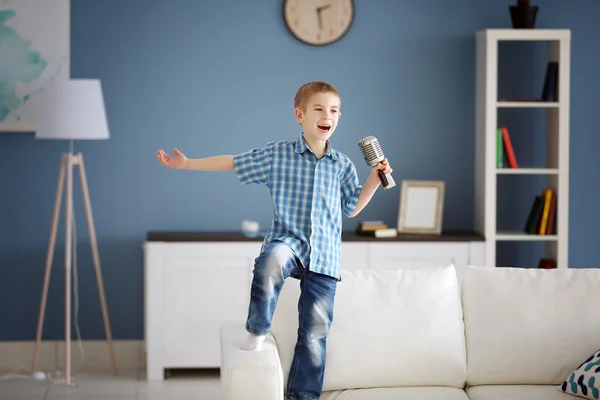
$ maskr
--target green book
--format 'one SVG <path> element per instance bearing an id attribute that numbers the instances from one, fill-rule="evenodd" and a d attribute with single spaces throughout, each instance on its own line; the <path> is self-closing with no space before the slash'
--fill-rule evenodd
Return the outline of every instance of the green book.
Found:
<path id="1" fill-rule="evenodd" d="M 496 141 L 497 146 L 496 151 L 497 149 L 497 168 L 502 168 L 503 166 L 503 144 L 502 129 L 498 127 L 497 132 L 497 143 Z"/>
<path id="2" fill-rule="evenodd" d="M 534 200 L 531 206 L 530 211 L 526 223 L 524 227 L 524 232 L 530 234 L 537 234 L 538 226 L 543 213 L 544 205 L 544 200 L 541 195 L 537 195 Z"/>

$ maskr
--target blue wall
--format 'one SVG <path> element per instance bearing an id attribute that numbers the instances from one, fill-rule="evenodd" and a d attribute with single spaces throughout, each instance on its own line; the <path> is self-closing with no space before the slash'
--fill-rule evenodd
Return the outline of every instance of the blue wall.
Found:
<path id="1" fill-rule="evenodd" d="M 343 98 L 343 117 L 332 144 L 355 160 L 362 181 L 369 174 L 355 143 L 370 133 L 379 138 L 393 166 L 395 179 L 439 179 L 447 182 L 445 229 L 472 229 L 473 223 L 474 32 L 480 29 L 509 27 L 508 1 L 426 0 L 419 1 L 357 0 L 355 25 L 341 42 L 320 49 L 303 45 L 290 36 L 282 20 L 282 0 L 229 1 L 72 1 L 72 77 L 102 79 L 112 137 L 107 141 L 75 144 L 85 156 L 114 337 L 120 339 L 143 337 L 143 290 L 142 243 L 148 230 L 237 230 L 245 217 L 268 225 L 272 211 L 266 189 L 258 186 L 242 187 L 231 173 L 197 173 L 167 170 L 157 163 L 156 150 L 177 147 L 191 158 L 238 152 L 279 139 L 295 139 L 300 132 L 293 116 L 293 93 L 308 80 L 326 80 L 338 88 Z M 66 142 L 35 141 L 32 134 L 1 134 L 0 139 L 0 222 L 0 340 L 32 340 L 35 335 L 47 245 L 50 229 L 60 153 L 68 149 Z M 597 165 L 593 160 L 600 145 L 597 125 L 600 59 L 598 49 L 600 4 L 597 0 L 579 0 L 575 11 L 570 1 L 540 0 L 539 28 L 572 28 L 572 72 L 570 264 L 574 267 L 598 266 L 594 252 L 600 215 L 595 206 L 599 195 Z M 79 239 L 80 320 L 84 339 L 104 338 L 103 328 L 79 186 L 76 180 L 76 216 Z M 515 67 L 502 62 L 507 89 L 539 91 L 541 71 L 527 67 L 530 60 L 540 64 L 541 49 L 508 48 L 502 52 L 519 64 Z M 62 219 L 43 338 L 63 337 L 63 282 L 64 224 Z M 381 219 L 395 225 L 399 192 L 378 192 L 361 219 Z M 526 213 L 532 197 L 526 192 L 522 201 L 508 198 L 521 214 Z M 345 229 L 353 229 L 358 220 L 346 220 Z M 522 79 L 510 71 L 526 69 Z M 521 248 L 507 253 L 524 255 Z M 541 149 L 532 148 L 532 158 Z"/>

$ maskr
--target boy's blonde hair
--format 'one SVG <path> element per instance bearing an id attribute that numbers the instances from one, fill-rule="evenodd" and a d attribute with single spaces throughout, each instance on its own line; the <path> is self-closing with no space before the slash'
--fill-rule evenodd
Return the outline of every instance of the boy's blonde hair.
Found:
<path id="1" fill-rule="evenodd" d="M 294 108 L 298 108 L 304 112 L 306 109 L 306 103 L 310 96 L 316 93 L 331 93 L 336 95 L 336 96 L 340 97 L 336 89 L 331 85 L 325 82 L 317 81 L 312 81 L 314 82 L 309 82 L 303 85 L 297 90 L 294 101 Z"/>

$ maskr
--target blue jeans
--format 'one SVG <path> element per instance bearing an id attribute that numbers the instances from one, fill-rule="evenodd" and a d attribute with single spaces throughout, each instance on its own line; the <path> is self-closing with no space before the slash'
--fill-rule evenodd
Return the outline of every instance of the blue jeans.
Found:
<path id="1" fill-rule="evenodd" d="M 333 319 L 333 308 L 337 282 L 336 278 L 313 272 L 304 268 L 289 246 L 285 243 L 276 241 L 267 245 L 255 261 L 248 317 L 246 327 L 248 332 L 264 335 L 270 331 L 272 318 L 280 292 L 287 277 L 292 277 L 300 280 L 301 293 L 298 304 L 299 329 L 286 390 L 286 400 L 303 399 L 319 399 L 322 391 L 326 356 L 326 341 Z"/>

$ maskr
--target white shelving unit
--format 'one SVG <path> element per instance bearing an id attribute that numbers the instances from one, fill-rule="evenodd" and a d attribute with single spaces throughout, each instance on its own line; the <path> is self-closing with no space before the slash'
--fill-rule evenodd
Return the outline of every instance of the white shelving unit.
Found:
<path id="1" fill-rule="evenodd" d="M 496 251 L 497 243 L 503 241 L 543 241 L 547 243 L 545 256 L 555 258 L 558 268 L 568 268 L 569 156 L 570 70 L 570 46 L 571 34 L 570 30 L 518 29 L 489 29 L 476 32 L 476 87 L 475 122 L 475 229 L 485 236 L 485 266 L 497 266 Z M 558 62 L 558 102 L 502 101 L 498 100 L 498 46 L 501 41 L 535 41 L 547 43 L 547 60 Z M 513 175 L 542 175 L 546 177 L 546 186 L 554 188 L 557 195 L 556 222 L 556 235 L 533 235 L 523 232 L 498 232 L 497 227 L 497 204 L 498 178 L 500 174 Z M 507 107 L 514 108 L 544 108 L 546 113 L 546 155 L 547 165 L 542 168 L 496 168 L 497 147 L 498 109 Z M 540 71 L 541 81 L 545 73 L 545 69 Z"/>

